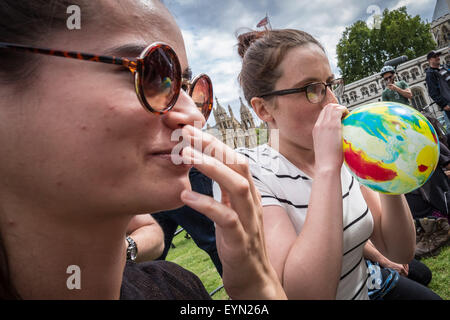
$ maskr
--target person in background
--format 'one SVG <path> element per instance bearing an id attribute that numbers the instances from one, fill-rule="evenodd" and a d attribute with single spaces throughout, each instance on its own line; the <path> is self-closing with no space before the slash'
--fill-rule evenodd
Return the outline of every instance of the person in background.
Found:
<path id="1" fill-rule="evenodd" d="M 415 257 L 420 258 L 438 254 L 440 250 L 450 239 L 450 186 L 448 177 L 450 170 L 450 151 L 447 146 L 448 143 L 447 136 L 443 134 L 439 121 L 433 117 L 426 115 L 425 116 L 430 122 L 437 133 L 440 151 L 438 164 L 431 176 L 421 187 L 406 194 L 405 195 L 411 210 L 416 226 L 416 242 Z"/>
<path id="2" fill-rule="evenodd" d="M 159 224 L 163 230 L 164 234 L 164 250 L 157 259 L 165 260 L 178 226 L 181 226 L 192 238 L 196 245 L 207 253 L 210 257 L 220 276 L 222 276 L 222 265 L 217 251 L 216 242 L 215 229 L 214 222 L 197 211 L 188 206 L 184 206 L 177 209 L 151 214 Z M 193 191 L 213 197 L 212 186 L 212 180 L 203 174 L 195 168 L 192 168 L 189 173 L 190 182 Z"/>
<path id="3" fill-rule="evenodd" d="M 369 240 L 364 247 L 364 257 L 370 269 L 379 268 L 379 274 L 373 271 L 372 277 L 379 277 L 378 287 L 375 281 L 368 281 L 369 297 L 374 300 L 442 300 L 439 296 L 427 287 L 431 280 L 432 276 L 431 270 L 424 264 L 417 260 L 413 259 L 407 264 L 400 264 L 393 262 L 381 254 Z"/>
<path id="4" fill-rule="evenodd" d="M 443 111 L 447 129 L 447 133 L 449 133 L 450 127 L 450 73 L 447 66 L 441 67 L 440 61 L 440 57 L 441 53 L 433 50 L 427 54 L 427 59 L 430 67 L 426 69 L 426 82 L 429 95 L 438 106 Z"/>
<path id="5" fill-rule="evenodd" d="M 403 80 L 395 82 L 395 71 L 394 67 L 390 66 L 385 66 L 380 70 L 380 75 L 382 79 L 386 86 L 385 90 L 382 93 L 382 101 L 388 101 L 401 103 L 406 105 L 410 105 L 409 99 L 413 98 L 412 97 L 412 93 L 407 83 Z"/>
<path id="6" fill-rule="evenodd" d="M 290 299 L 369 299 L 366 283 L 368 272 L 363 256 L 364 244 L 370 239 L 380 252 L 397 263 L 405 264 L 410 262 L 414 255 L 415 233 L 413 220 L 404 196 L 379 194 L 359 184 L 343 165 L 342 130 L 341 120 L 349 111 L 343 106 L 339 105 L 331 89 L 335 85 L 328 58 L 322 45 L 311 35 L 301 30 L 281 29 L 280 30 L 252 31 L 238 35 L 238 52 L 242 58 L 242 66 L 239 79 L 246 99 L 260 119 L 268 124 L 270 132 L 269 143 L 253 148 L 236 150 L 249 158 L 250 170 L 256 187 L 262 197 L 264 230 L 270 259 Z"/>

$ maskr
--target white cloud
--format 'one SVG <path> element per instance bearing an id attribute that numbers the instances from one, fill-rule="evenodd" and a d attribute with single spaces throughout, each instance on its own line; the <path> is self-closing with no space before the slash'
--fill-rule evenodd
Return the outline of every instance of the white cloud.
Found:
<path id="1" fill-rule="evenodd" d="M 413 11 L 430 7 L 434 8 L 436 1 L 434 0 L 399 0 L 398 3 L 391 7 L 390 10 L 394 10 L 399 8 L 403 6 L 406 6 L 409 11 Z"/>

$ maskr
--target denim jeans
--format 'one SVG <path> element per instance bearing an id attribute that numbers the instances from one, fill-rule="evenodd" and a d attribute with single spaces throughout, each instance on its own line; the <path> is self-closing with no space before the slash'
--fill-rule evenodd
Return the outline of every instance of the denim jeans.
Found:
<path id="1" fill-rule="evenodd" d="M 164 260 L 167 254 L 178 226 L 181 226 L 191 237 L 198 247 L 205 251 L 210 257 L 220 275 L 222 276 L 222 266 L 217 252 L 214 222 L 199 212 L 187 206 L 173 210 L 156 213 L 151 215 L 158 221 L 164 232 L 165 238 L 165 245 L 163 253 L 157 260 Z M 204 175 L 196 169 L 192 168 L 189 173 L 192 190 L 205 195 L 213 196 L 212 189 L 212 180 Z"/>

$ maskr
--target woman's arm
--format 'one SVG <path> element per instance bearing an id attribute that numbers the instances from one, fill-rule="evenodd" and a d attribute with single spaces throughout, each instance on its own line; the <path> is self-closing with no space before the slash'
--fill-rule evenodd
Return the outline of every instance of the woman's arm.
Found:
<path id="1" fill-rule="evenodd" d="M 408 99 L 412 99 L 412 93 L 410 88 L 407 88 L 403 89 L 399 87 L 394 84 L 390 85 L 389 84 L 389 88 L 398 92 L 399 94 Z"/>
<path id="2" fill-rule="evenodd" d="M 379 194 L 361 185 L 361 191 L 372 213 L 374 221 L 374 228 L 371 239 L 376 248 L 391 261 L 403 264 L 409 263 L 414 258 L 415 244 L 415 229 L 413 219 L 407 201 L 403 195 L 389 195 Z"/>
<path id="3" fill-rule="evenodd" d="M 402 275 L 407 276 L 409 271 L 409 267 L 408 264 L 403 264 L 405 265 L 395 263 L 391 261 L 382 255 L 375 247 L 369 239 L 364 247 L 364 254 L 363 252 L 364 258 L 365 258 L 373 262 L 378 262 L 381 267 L 385 268 L 389 268 L 393 269 L 397 271 Z"/>
<path id="4" fill-rule="evenodd" d="M 265 232 L 269 256 L 282 282 L 289 299 L 335 299 L 341 271 L 343 243 L 342 195 L 340 177 L 340 172 L 329 172 L 315 175 L 307 216 L 300 234 L 297 236 L 293 226 L 287 214 L 283 208 L 275 206 L 268 206 L 263 208 Z M 324 194 L 328 195 L 324 202 Z"/>
<path id="5" fill-rule="evenodd" d="M 136 260 L 138 262 L 153 260 L 161 256 L 164 249 L 164 234 L 162 229 L 153 217 L 149 214 L 144 214 L 142 215 L 137 215 L 132 218 L 127 228 L 127 233 L 136 243 L 138 250 L 138 254 Z"/>
<path id="6" fill-rule="evenodd" d="M 299 235 L 294 238 L 291 230 L 288 237 L 280 226 L 278 230 L 272 228 L 278 218 L 288 217 L 286 213 L 274 208 L 267 207 L 264 211 L 266 230 L 269 246 L 269 254 L 272 258 L 272 264 L 276 266 L 277 272 L 282 279 L 285 290 L 289 298 L 300 299 L 335 299 L 340 278 L 343 252 L 343 212 L 341 179 L 340 175 L 343 160 L 342 149 L 341 118 L 347 112 L 347 108 L 334 104 L 327 104 L 320 113 L 313 130 L 313 138 L 315 159 L 313 180 L 306 219 Z M 276 253 L 278 246 L 283 249 Z M 287 221 L 282 223 L 287 226 Z"/>

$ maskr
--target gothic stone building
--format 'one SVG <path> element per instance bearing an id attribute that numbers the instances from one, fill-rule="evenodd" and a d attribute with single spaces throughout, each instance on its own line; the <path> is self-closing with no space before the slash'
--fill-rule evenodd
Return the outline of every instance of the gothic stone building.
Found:
<path id="1" fill-rule="evenodd" d="M 257 146 L 257 137 L 256 128 L 253 117 L 248 107 L 243 102 L 240 97 L 240 113 L 241 123 L 236 119 L 229 104 L 228 107 L 228 113 L 221 105 L 216 96 L 216 104 L 213 109 L 213 113 L 216 125 L 212 127 L 208 125 L 206 129 L 206 132 L 210 133 L 233 149 L 241 147 L 253 148 Z"/>
<path id="2" fill-rule="evenodd" d="M 428 93 L 425 80 L 425 71 L 429 66 L 425 55 L 398 65 L 396 74 L 397 80 L 402 80 L 406 81 L 411 89 L 413 96 L 411 100 L 412 106 L 419 110 L 430 106 L 433 102 Z M 346 105 L 350 109 L 373 102 L 381 101 L 381 95 L 386 86 L 383 82 L 379 73 L 370 76 L 347 85 L 346 84 L 344 92 L 340 99 L 342 104 Z M 431 25 L 431 31 L 437 44 L 437 51 L 441 52 L 441 63 L 450 63 L 449 45 L 450 41 L 450 0 L 437 0 Z M 427 111 L 434 113 L 437 118 L 444 117 L 435 103 Z"/>

